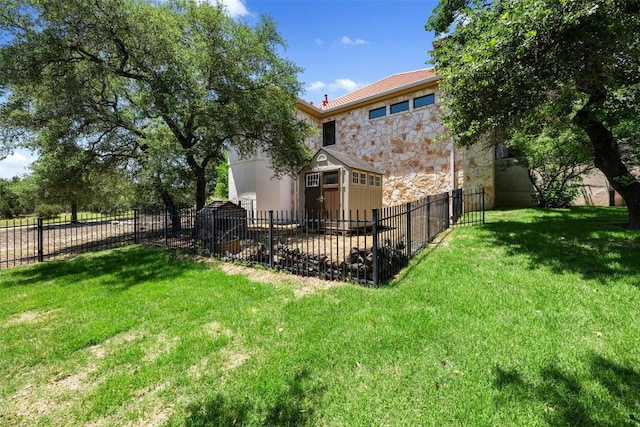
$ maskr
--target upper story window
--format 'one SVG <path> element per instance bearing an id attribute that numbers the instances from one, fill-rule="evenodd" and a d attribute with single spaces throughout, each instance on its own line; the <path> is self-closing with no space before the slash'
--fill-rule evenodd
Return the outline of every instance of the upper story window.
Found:
<path id="1" fill-rule="evenodd" d="M 375 109 L 369 111 L 369 119 L 373 119 L 386 116 L 386 106 L 382 107 Z"/>
<path id="2" fill-rule="evenodd" d="M 431 94 L 423 96 L 415 98 L 414 97 L 413 104 L 413 109 L 425 106 L 434 104 L 435 102 L 435 96 L 434 94 Z"/>
<path id="3" fill-rule="evenodd" d="M 335 145 L 336 140 L 335 137 L 335 121 L 329 121 L 331 122 L 327 122 L 323 123 L 323 146 Z"/>
<path id="4" fill-rule="evenodd" d="M 406 111 L 410 110 L 409 109 L 409 100 L 394 104 L 393 103 L 390 107 L 390 114 L 394 114 Z"/>

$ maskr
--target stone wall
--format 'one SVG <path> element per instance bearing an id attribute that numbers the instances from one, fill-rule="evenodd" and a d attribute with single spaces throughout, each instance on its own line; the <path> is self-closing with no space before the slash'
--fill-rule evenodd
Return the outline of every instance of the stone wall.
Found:
<path id="1" fill-rule="evenodd" d="M 393 98 L 333 116 L 323 118 L 323 122 L 336 120 L 336 143 L 335 148 L 362 159 L 372 165 L 373 169 L 383 173 L 383 202 L 385 206 L 396 205 L 419 199 L 426 196 L 452 190 L 452 179 L 455 188 L 468 183 L 479 186 L 484 185 L 493 195 L 493 169 L 492 156 L 488 159 L 476 151 L 472 151 L 474 158 L 469 164 L 471 171 L 465 171 L 464 150 L 452 147 L 451 142 L 438 138 L 446 131 L 440 120 L 441 108 L 437 92 L 435 104 L 413 109 L 412 100 L 417 97 L 436 92 L 434 87 Z M 370 110 L 400 102 L 409 100 L 411 110 L 370 120 L 368 114 Z M 321 147 L 322 135 L 318 135 L 308 142 L 309 147 L 314 151 Z M 310 118 L 321 130 L 323 125 Z M 452 174 L 452 150 L 453 154 L 454 171 Z"/>

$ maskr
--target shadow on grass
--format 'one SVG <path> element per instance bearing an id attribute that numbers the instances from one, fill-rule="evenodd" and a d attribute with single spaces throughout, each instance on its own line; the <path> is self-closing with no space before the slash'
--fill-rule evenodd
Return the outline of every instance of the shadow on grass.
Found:
<path id="1" fill-rule="evenodd" d="M 255 419 L 261 419 L 260 425 L 269 426 L 302 426 L 311 425 L 315 413 L 314 409 L 325 389 L 312 381 L 309 369 L 301 369 L 288 382 L 285 389 L 276 395 L 272 402 L 268 403 L 266 409 L 261 408 L 246 399 L 219 394 L 201 404 L 191 405 L 188 409 L 189 415 L 183 425 L 192 427 L 207 426 L 241 426 L 249 422 L 255 423 Z"/>
<path id="2" fill-rule="evenodd" d="M 631 368 L 619 365 L 599 355 L 593 355 L 591 361 L 590 371 L 586 377 L 578 377 L 571 373 L 564 372 L 561 368 L 551 365 L 542 370 L 539 377 L 533 380 L 526 380 L 519 371 L 498 366 L 494 368 L 494 387 L 508 400 L 516 399 L 524 402 L 545 405 L 546 417 L 549 425 L 563 426 L 570 425 L 590 427 L 640 426 L 640 404 L 638 400 L 638 390 L 640 390 L 640 373 Z"/>
<path id="3" fill-rule="evenodd" d="M 166 250 L 137 246 L 123 248 L 106 252 L 85 254 L 71 260 L 49 261 L 24 268 L 19 268 L 6 271 L 0 287 L 20 286 L 29 285 L 55 280 L 59 283 L 67 285 L 72 283 L 99 278 L 102 285 L 108 285 L 116 289 L 123 290 L 146 281 L 166 280 L 178 277 L 189 271 L 205 268 L 203 265 L 178 259 Z"/>
<path id="4" fill-rule="evenodd" d="M 625 229 L 626 211 L 619 209 L 581 207 L 569 209 L 527 210 L 527 215 L 536 212 L 528 221 L 519 221 L 505 220 L 484 224 L 483 229 L 489 232 L 486 237 L 496 244 L 505 246 L 511 255 L 526 255 L 530 260 L 530 267 L 535 268 L 541 265 L 551 268 L 556 273 L 576 273 L 587 279 L 594 279 L 606 284 L 611 278 L 620 279 L 628 279 L 635 287 L 640 285 L 640 231 Z"/>

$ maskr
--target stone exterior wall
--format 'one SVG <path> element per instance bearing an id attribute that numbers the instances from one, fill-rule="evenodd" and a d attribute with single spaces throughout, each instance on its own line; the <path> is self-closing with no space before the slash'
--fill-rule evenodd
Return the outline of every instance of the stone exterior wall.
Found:
<path id="1" fill-rule="evenodd" d="M 452 190 L 452 179 L 457 187 L 461 186 L 467 174 L 463 174 L 464 154 L 462 149 L 453 149 L 450 142 L 438 138 L 445 130 L 440 120 L 441 109 L 438 95 L 434 88 L 414 92 L 324 118 L 321 122 L 336 121 L 336 144 L 332 147 L 361 158 L 384 175 L 383 184 L 383 205 L 388 206 L 400 204 L 419 199 L 426 196 Z M 368 116 L 370 110 L 400 102 L 409 100 L 410 110 L 404 112 L 370 120 Z M 412 101 L 415 97 L 435 93 L 436 104 L 413 109 Z M 319 135 L 308 142 L 309 147 L 314 151 L 321 147 L 323 135 Z M 323 123 L 317 123 L 314 119 L 308 118 L 321 129 Z M 472 180 L 479 184 L 485 177 Z M 452 150 L 454 159 L 453 164 L 455 172 L 452 174 Z M 473 172 L 479 172 L 481 168 L 476 168 Z M 482 170 L 482 174 L 486 175 L 488 171 Z"/>
<path id="2" fill-rule="evenodd" d="M 485 208 L 493 208 L 495 205 L 495 160 L 494 147 L 488 145 L 478 144 L 465 149 L 464 162 L 464 187 L 466 191 L 474 191 L 484 188 L 485 192 Z"/>

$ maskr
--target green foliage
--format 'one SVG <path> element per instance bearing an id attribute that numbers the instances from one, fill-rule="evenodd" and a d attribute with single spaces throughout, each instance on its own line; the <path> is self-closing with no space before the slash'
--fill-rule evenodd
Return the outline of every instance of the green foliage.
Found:
<path id="1" fill-rule="evenodd" d="M 640 87 L 640 45 L 637 29 L 640 24 L 640 3 L 634 0 L 604 1 L 507 0 L 487 3 L 474 0 L 442 0 L 427 23 L 427 28 L 445 36 L 434 45 L 433 58 L 440 74 L 446 114 L 444 120 L 452 135 L 463 145 L 484 141 L 503 142 L 515 134 L 538 135 L 546 128 L 550 117 L 559 119 L 564 125 L 573 124 L 585 137 L 595 166 L 601 170 L 627 203 L 630 227 L 640 228 L 640 182 L 636 176 L 632 181 L 621 181 L 620 177 L 631 177 L 630 168 L 636 164 L 640 147 L 637 141 Z"/>
<path id="2" fill-rule="evenodd" d="M 34 212 L 37 217 L 41 217 L 45 219 L 53 219 L 58 217 L 63 211 L 62 207 L 58 205 L 41 203 L 37 205 Z"/>
<path id="3" fill-rule="evenodd" d="M 226 199 L 229 197 L 229 170 L 227 161 L 223 161 L 216 168 L 216 184 L 214 194 L 216 197 Z M 226 160 L 226 155 L 224 159 Z"/>
<path id="4" fill-rule="evenodd" d="M 526 168 L 530 179 L 537 193 L 537 202 L 539 207 L 568 207 L 580 192 L 580 182 L 585 173 L 593 169 L 591 161 L 593 153 L 589 150 L 585 135 L 572 124 L 562 124 L 557 122 L 550 122 L 539 135 L 532 136 L 522 132 L 515 132 L 511 140 L 507 144 L 509 151 L 517 160 L 518 164 Z"/>
<path id="5" fill-rule="evenodd" d="M 161 176 L 165 172 L 152 167 L 159 161 L 153 158 L 158 152 L 166 153 L 164 137 L 158 140 L 153 133 L 171 136 L 171 167 L 184 169 L 180 175 L 192 182 L 193 199 L 200 208 L 212 190 L 207 188 L 224 147 L 233 147 L 244 156 L 260 150 L 271 156 L 278 174 L 293 171 L 308 159 L 308 153 L 303 143 L 310 130 L 309 124 L 296 118 L 295 104 L 302 85 L 296 79 L 298 67 L 277 55 L 284 42 L 270 19 L 265 17 L 253 27 L 225 16 L 223 6 L 193 0 L 162 2 L 127 0 L 112 2 L 95 2 L 84 0 L 3 0 L 0 29 L 7 42 L 0 50 L 0 87 L 7 95 L 0 112 L 0 124 L 10 135 L 4 141 L 15 141 L 18 135 L 37 147 L 62 140 L 72 141 L 84 150 L 103 158 L 111 157 L 128 166 L 139 160 L 138 167 L 153 169 L 145 172 L 158 184 L 166 204 L 173 188 L 182 188 L 184 183 L 168 181 Z"/>
<path id="6" fill-rule="evenodd" d="M 4 179 L 0 179 L 0 218 L 6 218 L 10 219 L 14 217 L 19 214 L 20 210 L 19 197 L 12 188 L 11 181 Z"/>

